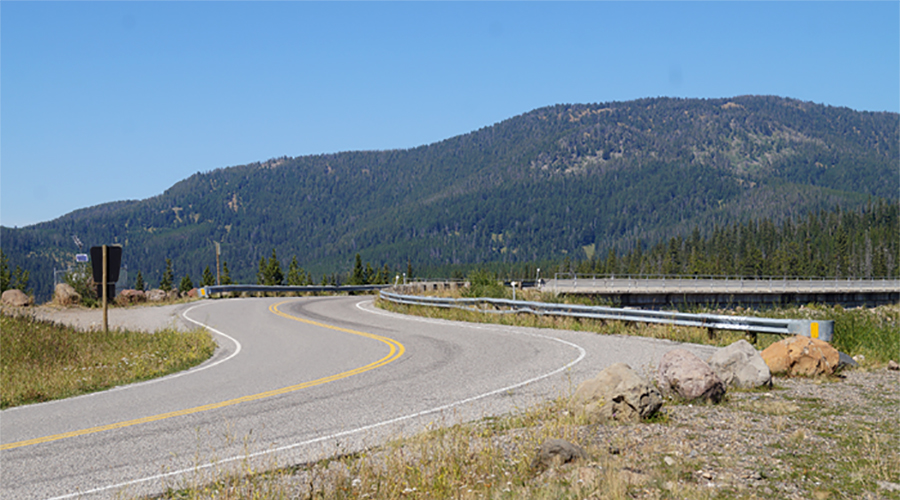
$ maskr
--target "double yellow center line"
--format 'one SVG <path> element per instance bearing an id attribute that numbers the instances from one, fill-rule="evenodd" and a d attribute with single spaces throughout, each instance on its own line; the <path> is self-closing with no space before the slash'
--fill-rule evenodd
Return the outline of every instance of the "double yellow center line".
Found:
<path id="1" fill-rule="evenodd" d="M 310 325 L 343 332 L 376 340 L 386 344 L 389 348 L 388 354 L 375 362 L 337 374 L 281 388 L 210 404 L 135 419 L 27 440 L 0 445 L 0 450 L 6 450 L 101 432 L 193 414 L 277 396 L 347 378 L 389 364 L 403 355 L 406 350 L 402 344 L 392 339 L 378 335 L 339 327 L 293 316 L 279 310 L 279 306 L 291 301 L 282 301 L 269 307 L 270 312 L 282 317 Z"/>

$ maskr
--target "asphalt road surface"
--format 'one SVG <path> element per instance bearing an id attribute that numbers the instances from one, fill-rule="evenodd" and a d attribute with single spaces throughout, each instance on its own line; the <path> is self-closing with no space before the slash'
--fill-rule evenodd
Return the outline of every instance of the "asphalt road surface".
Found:
<path id="1" fill-rule="evenodd" d="M 579 384 L 612 363 L 625 362 L 638 369 L 650 370 L 665 352 L 681 345 L 666 341 L 578 332 L 461 323 L 404 316 L 373 308 L 371 297 L 309 297 L 211 300 L 182 306 L 182 319 L 210 328 L 220 346 L 212 359 L 191 370 L 160 379 L 79 397 L 0 411 L 0 496 L 4 498 L 102 498 L 157 493 L 229 471 L 303 463 L 365 448 L 436 425 L 448 425 L 512 411 L 571 392 Z M 684 346 L 706 359 L 716 349 L 704 346 Z"/>

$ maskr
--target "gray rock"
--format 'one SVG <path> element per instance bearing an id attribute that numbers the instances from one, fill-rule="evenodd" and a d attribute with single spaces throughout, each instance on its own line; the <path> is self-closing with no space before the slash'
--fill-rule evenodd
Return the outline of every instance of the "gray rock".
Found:
<path id="1" fill-rule="evenodd" d="M 652 384 L 624 363 L 617 363 L 604 369 L 594 378 L 581 383 L 573 396 L 572 405 L 576 412 L 582 412 L 591 422 L 612 420 L 625 421 L 632 421 L 650 417 L 658 411 L 662 404 L 661 394 Z"/>
<path id="2" fill-rule="evenodd" d="M 178 300 L 180 297 L 180 292 L 177 290 L 169 290 L 166 295 L 166 299 L 172 301 Z"/>
<path id="3" fill-rule="evenodd" d="M 0 302 L 2 305 L 16 307 L 25 307 L 33 304 L 33 299 L 22 291 L 17 289 L 10 289 L 4 291 L 0 297 Z"/>
<path id="4" fill-rule="evenodd" d="M 838 364 L 833 371 L 838 372 L 850 368 L 857 368 L 859 365 L 855 359 L 847 354 L 839 351 L 839 359 Z"/>
<path id="5" fill-rule="evenodd" d="M 658 379 L 661 387 L 666 391 L 670 390 L 675 392 L 683 398 L 689 400 L 703 399 L 716 403 L 720 401 L 725 392 L 725 385 L 708 364 L 689 351 L 682 349 L 675 349 L 664 354 L 658 366 Z"/>
<path id="6" fill-rule="evenodd" d="M 577 445 L 573 444 L 561 439 L 548 439 L 542 443 L 532 464 L 532 467 L 540 470 L 572 462 L 579 459 L 586 459 L 588 456 L 584 449 Z"/>
<path id="7" fill-rule="evenodd" d="M 740 340 L 718 351 L 709 359 L 708 364 L 725 385 L 748 389 L 752 388 L 772 386 L 772 376 L 769 368 L 760 354 L 754 347 L 745 340 Z"/>
<path id="8" fill-rule="evenodd" d="M 166 300 L 166 292 L 160 289 L 154 289 L 145 293 L 146 299 L 150 302 L 160 302 Z"/>

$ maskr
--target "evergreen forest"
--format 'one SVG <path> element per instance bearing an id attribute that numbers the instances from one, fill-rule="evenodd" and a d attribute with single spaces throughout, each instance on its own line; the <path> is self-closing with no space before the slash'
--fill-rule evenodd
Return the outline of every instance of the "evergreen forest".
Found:
<path id="1" fill-rule="evenodd" d="M 659 98 L 592 104 L 563 104 L 540 108 L 460 136 L 406 150 L 358 151 L 274 159 L 195 173 L 154 198 L 115 202 L 81 209 L 54 220 L 22 228 L 0 228 L 0 243 L 10 268 L 26 270 L 38 301 L 50 298 L 54 270 L 73 266 L 74 255 L 93 245 L 120 244 L 132 283 L 140 272 L 142 285 L 155 288 L 167 278 L 171 287 L 208 281 L 207 267 L 215 268 L 215 243 L 219 243 L 232 282 L 256 283 L 273 256 L 284 270 L 295 261 L 294 281 L 321 283 L 352 279 L 357 254 L 382 278 L 401 273 L 446 277 L 477 266 L 498 270 L 561 267 L 578 272 L 804 276 L 897 276 L 897 207 L 900 196 L 900 114 L 864 112 L 772 96 L 741 96 L 722 99 Z"/>

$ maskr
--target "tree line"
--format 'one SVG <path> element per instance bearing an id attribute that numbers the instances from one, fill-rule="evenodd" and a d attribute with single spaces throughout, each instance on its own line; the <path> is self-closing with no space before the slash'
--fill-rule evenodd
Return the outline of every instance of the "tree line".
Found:
<path id="1" fill-rule="evenodd" d="M 577 261 L 565 259 L 556 268 L 558 272 L 575 272 L 584 274 L 627 275 L 699 275 L 710 276 L 834 278 L 896 278 L 900 273 L 900 218 L 898 204 L 881 199 L 858 210 L 842 210 L 839 206 L 833 210 L 812 212 L 801 218 L 786 219 L 779 227 L 768 218 L 723 226 L 715 226 L 705 237 L 697 227 L 689 237 L 675 236 L 647 248 L 639 240 L 629 251 L 620 253 L 612 248 L 604 255 Z"/>

